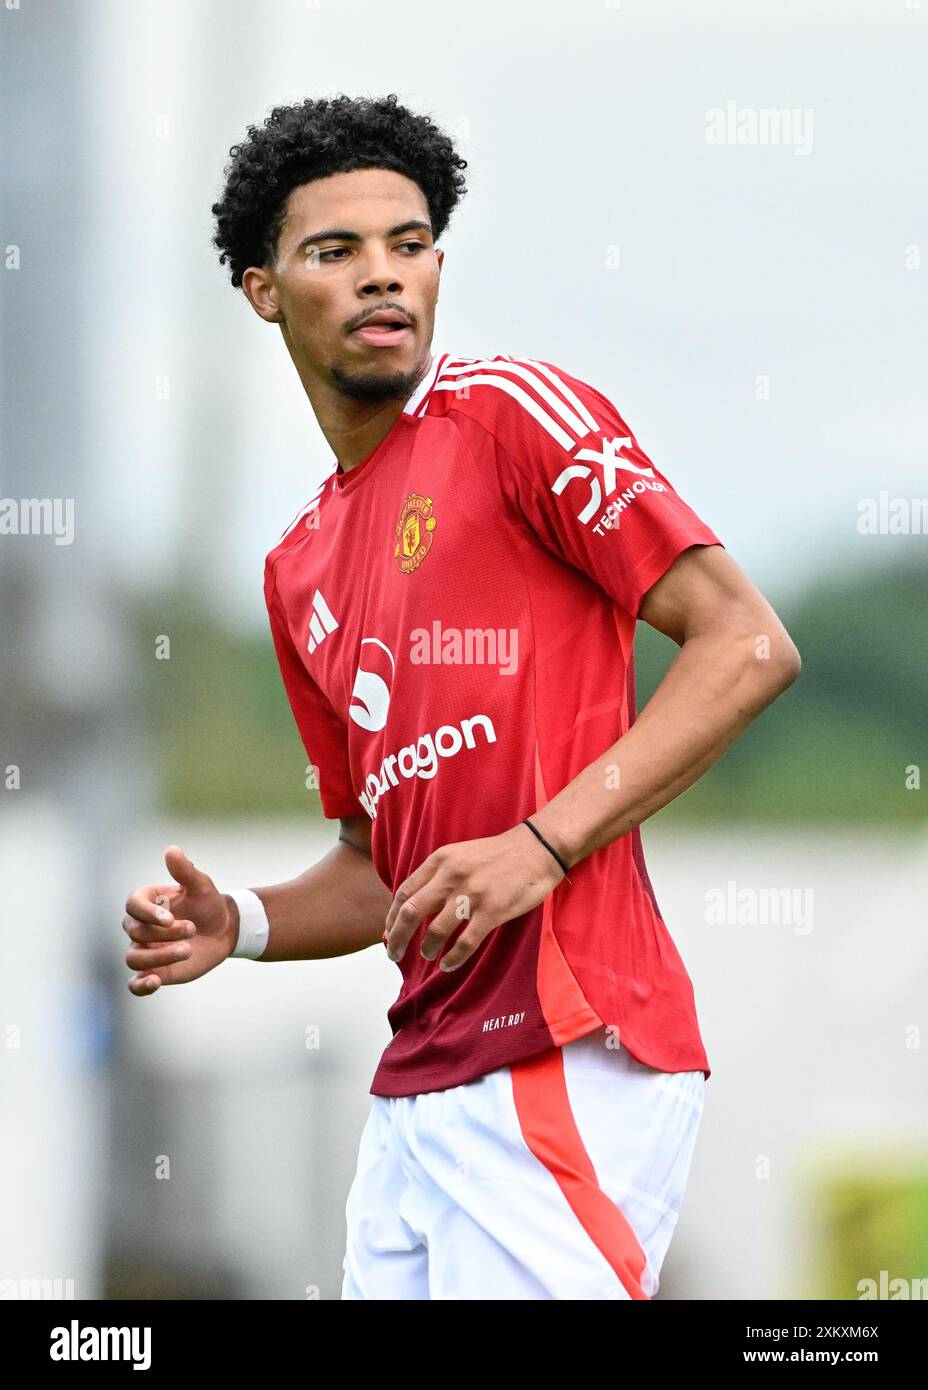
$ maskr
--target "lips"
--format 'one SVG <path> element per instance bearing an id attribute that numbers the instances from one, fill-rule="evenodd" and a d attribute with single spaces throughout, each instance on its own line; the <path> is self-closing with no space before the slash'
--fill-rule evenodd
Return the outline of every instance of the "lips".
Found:
<path id="1" fill-rule="evenodd" d="M 352 332 L 352 336 L 369 345 L 380 347 L 398 346 L 405 342 L 412 333 L 410 322 L 395 311 L 381 310 L 374 313 Z"/>
<path id="2" fill-rule="evenodd" d="M 410 326 L 409 319 L 397 311 L 387 310 L 378 310 L 369 316 L 353 331 L 358 332 L 367 328 L 380 326 L 394 330 Z"/>

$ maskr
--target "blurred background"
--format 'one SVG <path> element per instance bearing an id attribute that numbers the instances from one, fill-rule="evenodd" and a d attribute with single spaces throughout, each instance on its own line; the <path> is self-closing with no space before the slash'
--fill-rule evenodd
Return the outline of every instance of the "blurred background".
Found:
<path id="1" fill-rule="evenodd" d="M 775 605 L 803 655 L 803 675 L 695 787 L 642 827 L 660 909 L 691 973 L 712 1074 L 685 1205 L 663 1271 L 659 1298 L 859 1298 L 861 1283 L 928 1278 L 928 1089 L 926 1085 L 928 714 L 925 238 L 926 8 L 918 1 L 671 4 L 653 0 L 475 0 L 463 11 L 414 0 L 398 9 L 363 0 L 162 0 L 20 0 L 2 8 L 2 463 L 0 469 L 0 1296 L 337 1299 L 340 1291 L 345 1202 L 399 974 L 379 949 L 321 964 L 229 962 L 203 981 L 141 1000 L 128 994 L 121 918 L 131 889 L 166 877 L 162 850 L 175 841 L 225 889 L 295 877 L 331 847 L 338 824 L 322 820 L 274 660 L 262 595 L 263 558 L 333 464 L 279 336 L 231 286 L 209 243 L 227 150 L 275 105 L 319 95 L 392 93 L 442 124 L 469 162 L 468 191 L 447 232 L 435 345 L 458 353 L 523 355 L 557 363 L 611 397 L 649 454 Z M 638 638 L 640 708 L 677 650 L 643 625 Z"/>

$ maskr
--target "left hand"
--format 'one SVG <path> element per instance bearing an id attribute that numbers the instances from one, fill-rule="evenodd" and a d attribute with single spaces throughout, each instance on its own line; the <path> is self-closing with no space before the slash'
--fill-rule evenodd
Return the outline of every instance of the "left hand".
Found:
<path id="1" fill-rule="evenodd" d="M 498 926 L 532 910 L 548 896 L 564 876 L 560 865 L 526 825 L 520 824 L 499 835 L 449 844 L 435 851 L 399 886 L 388 914 L 383 939 L 391 960 L 401 961 L 407 945 L 424 918 L 433 917 L 419 949 L 424 959 L 433 960 L 464 920 L 467 926 L 439 963 L 442 970 L 453 970 L 468 960 L 487 935 Z"/>

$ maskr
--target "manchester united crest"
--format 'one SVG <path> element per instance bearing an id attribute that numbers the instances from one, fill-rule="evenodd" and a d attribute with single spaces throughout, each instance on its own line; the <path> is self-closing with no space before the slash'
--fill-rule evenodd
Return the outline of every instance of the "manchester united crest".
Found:
<path id="1" fill-rule="evenodd" d="M 405 500 L 395 531 L 396 539 L 394 554 L 402 573 L 412 573 L 419 567 L 428 553 L 432 543 L 436 520 L 432 513 L 432 500 L 412 492 Z"/>

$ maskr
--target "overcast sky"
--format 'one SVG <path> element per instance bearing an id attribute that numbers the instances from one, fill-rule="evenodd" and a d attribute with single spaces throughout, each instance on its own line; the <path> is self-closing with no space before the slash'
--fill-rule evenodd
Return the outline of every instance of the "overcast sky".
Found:
<path id="1" fill-rule="evenodd" d="M 274 105 L 315 95 L 395 93 L 445 126 L 469 162 L 469 189 L 447 232 L 436 342 L 453 352 L 526 355 L 555 363 L 609 395 L 661 470 L 722 538 L 740 564 L 775 596 L 788 596 L 824 569 L 884 560 L 928 543 L 857 533 L 857 503 L 862 497 L 927 495 L 924 258 L 928 251 L 925 157 L 928 3 L 731 5 L 477 0 L 464 6 L 408 3 L 182 0 L 146 6 L 99 0 L 88 4 L 82 109 L 92 167 L 76 244 L 89 326 L 85 345 L 96 476 L 83 519 L 137 585 L 189 570 L 229 615 L 263 624 L 262 559 L 332 461 L 276 328 L 259 322 L 210 248 L 211 214 L 228 148 Z M 764 143 L 763 111 L 795 112 L 789 144 Z M 130 556 L 112 545 L 128 516 L 140 520 Z M 754 143 L 731 143 L 732 121 Z"/>

